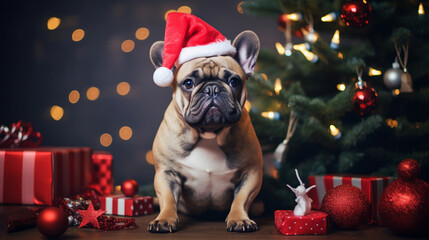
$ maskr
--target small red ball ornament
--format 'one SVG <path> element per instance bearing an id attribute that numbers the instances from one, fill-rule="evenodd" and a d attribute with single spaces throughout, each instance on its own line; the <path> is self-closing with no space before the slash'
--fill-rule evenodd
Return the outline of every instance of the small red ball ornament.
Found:
<path id="1" fill-rule="evenodd" d="M 128 179 L 123 182 L 121 186 L 121 190 L 124 195 L 128 197 L 132 197 L 133 196 L 137 193 L 138 189 L 138 183 L 133 179 Z"/>
<path id="2" fill-rule="evenodd" d="M 370 4 L 365 0 L 351 0 L 353 1 L 349 1 L 342 5 L 340 16 L 341 20 L 348 26 L 357 27 L 363 27 L 363 26 L 368 24 L 371 17 L 371 12 L 372 10 Z"/>
<path id="3" fill-rule="evenodd" d="M 420 172 L 420 166 L 417 161 L 410 159 L 405 159 L 399 164 L 397 169 L 399 178 L 387 186 L 381 195 L 378 205 L 379 212 L 382 224 L 388 227 L 391 231 L 401 235 L 415 236 L 429 233 L 429 184 L 426 182 L 417 178 Z"/>
<path id="4" fill-rule="evenodd" d="M 49 207 L 45 209 L 38 215 L 37 222 L 37 226 L 40 232 L 45 236 L 49 238 L 55 238 L 59 237 L 67 230 L 68 224 L 68 220 L 66 215 L 64 211 L 59 208 L 55 207 Z"/>
<path id="5" fill-rule="evenodd" d="M 373 112 L 376 106 L 377 102 L 377 94 L 373 88 L 368 88 L 365 82 L 358 82 L 356 85 L 356 89 L 353 98 L 353 105 L 354 109 L 359 115 L 364 116 L 365 116 Z"/>
<path id="6" fill-rule="evenodd" d="M 287 14 L 281 14 L 280 16 L 279 14 L 278 21 L 278 28 L 279 30 L 284 32 L 286 29 L 286 22 L 288 21 Z"/>
<path id="7" fill-rule="evenodd" d="M 369 213 L 370 207 L 368 199 L 366 195 L 358 188 L 354 186 L 350 185 L 340 185 L 327 192 L 322 201 L 321 207 L 321 211 L 327 213 L 329 217 L 331 223 L 338 228 L 343 229 L 354 229 L 365 223 L 369 223 Z"/>

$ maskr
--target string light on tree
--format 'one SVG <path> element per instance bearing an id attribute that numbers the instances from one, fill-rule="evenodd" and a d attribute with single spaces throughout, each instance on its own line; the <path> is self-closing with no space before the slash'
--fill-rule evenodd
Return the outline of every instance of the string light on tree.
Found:
<path id="1" fill-rule="evenodd" d="M 424 15 L 425 13 L 424 8 L 422 2 L 420 2 L 418 10 L 418 14 L 420 15 Z"/>
<path id="2" fill-rule="evenodd" d="M 318 60 L 318 56 L 313 53 L 309 51 L 305 48 L 305 45 L 295 45 L 292 47 L 296 50 L 299 50 L 304 56 L 307 60 L 313 63 L 316 63 Z"/>
<path id="3" fill-rule="evenodd" d="M 332 22 L 337 19 L 339 14 L 337 13 L 339 12 L 332 12 L 322 17 L 321 20 L 323 22 Z"/>
<path id="4" fill-rule="evenodd" d="M 283 45 L 281 43 L 277 42 L 275 44 L 276 49 L 279 54 L 280 55 L 284 55 L 285 53 L 285 49 Z"/>
<path id="5" fill-rule="evenodd" d="M 271 120 L 279 120 L 280 118 L 280 113 L 278 112 L 273 111 L 269 111 L 267 112 L 263 112 L 262 111 L 261 116 L 267 118 Z"/>
<path id="6" fill-rule="evenodd" d="M 337 129 L 334 125 L 330 125 L 330 132 L 331 134 L 334 138 L 335 139 L 337 140 L 341 138 L 341 133 L 338 128 Z"/>
<path id="7" fill-rule="evenodd" d="M 337 85 L 337 89 L 340 91 L 344 91 L 346 89 L 346 85 L 343 83 L 341 83 Z"/>
<path id="8" fill-rule="evenodd" d="M 294 21 L 298 21 L 302 20 L 302 14 L 298 13 L 292 13 L 290 14 L 286 14 L 286 18 L 289 20 Z"/>
<path id="9" fill-rule="evenodd" d="M 330 45 L 332 49 L 338 49 L 340 41 L 340 33 L 338 29 L 337 29 L 334 34 L 331 41 Z"/>
<path id="10" fill-rule="evenodd" d="M 315 32 L 313 27 L 311 26 L 309 26 L 309 30 L 305 29 L 307 28 L 302 28 L 301 30 L 304 36 L 304 38 L 307 42 L 314 43 L 318 40 L 319 36 L 320 35 L 316 32 Z"/>
<path id="11" fill-rule="evenodd" d="M 277 95 L 279 94 L 282 89 L 282 84 L 280 78 L 276 78 L 274 89 Z"/>
<path id="12" fill-rule="evenodd" d="M 375 69 L 371 67 L 369 69 L 368 75 L 371 76 L 378 76 L 382 74 L 383 73 L 379 70 Z"/>

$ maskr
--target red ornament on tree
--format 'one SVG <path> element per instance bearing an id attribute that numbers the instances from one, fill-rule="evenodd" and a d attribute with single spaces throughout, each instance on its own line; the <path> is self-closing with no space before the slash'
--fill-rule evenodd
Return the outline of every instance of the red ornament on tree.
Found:
<path id="1" fill-rule="evenodd" d="M 341 20 L 348 26 L 357 27 L 361 27 L 368 24 L 371 16 L 371 12 L 372 10 L 370 4 L 365 0 L 354 0 L 347 2 L 342 6 L 340 16 Z"/>
<path id="2" fill-rule="evenodd" d="M 345 229 L 354 229 L 365 223 L 369 223 L 369 213 L 370 207 L 368 199 L 366 195 L 358 188 L 354 186 L 350 185 L 340 185 L 328 191 L 322 201 L 321 207 L 321 211 L 327 213 L 331 223 L 338 228 Z"/>
<path id="3" fill-rule="evenodd" d="M 387 186 L 385 190 L 382 193 L 378 205 L 379 213 L 381 218 L 382 224 L 386 226 L 392 231 L 401 235 L 414 235 L 427 234 L 429 231 L 429 184 L 426 182 L 417 178 L 420 172 L 420 166 L 417 161 L 410 159 L 405 159 L 399 164 L 397 169 L 399 178 Z"/>
<path id="4" fill-rule="evenodd" d="M 287 14 L 281 14 L 278 18 L 278 28 L 279 30 L 284 32 L 286 29 L 286 22 L 289 21 L 287 17 Z"/>
<path id="5" fill-rule="evenodd" d="M 355 93 L 353 99 L 354 109 L 359 115 L 364 116 L 368 115 L 368 114 L 372 113 L 376 106 L 377 102 L 377 94 L 373 88 L 368 88 L 365 82 L 363 81 L 358 81 L 356 84 L 356 88 Z"/>
<path id="6" fill-rule="evenodd" d="M 128 179 L 123 182 L 121 186 L 121 190 L 124 195 L 128 197 L 132 197 L 133 196 L 137 193 L 138 189 L 138 184 L 135 180 L 131 179 Z"/>
<path id="7" fill-rule="evenodd" d="M 68 224 L 68 220 L 66 215 L 64 211 L 59 208 L 55 207 L 49 207 L 45 209 L 39 214 L 39 215 L 37 219 L 37 226 L 40 232 L 45 236 L 49 238 L 55 238 L 59 237 L 67 230 Z"/>

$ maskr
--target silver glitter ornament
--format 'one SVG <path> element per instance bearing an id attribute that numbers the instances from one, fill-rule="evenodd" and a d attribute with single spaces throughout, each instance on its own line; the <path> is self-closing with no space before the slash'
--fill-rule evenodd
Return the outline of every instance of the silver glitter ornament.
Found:
<path id="1" fill-rule="evenodd" d="M 399 89 L 401 86 L 401 79 L 403 72 L 400 68 L 400 66 L 397 61 L 392 64 L 392 68 L 387 70 L 384 75 L 383 77 L 385 86 L 389 89 Z"/>

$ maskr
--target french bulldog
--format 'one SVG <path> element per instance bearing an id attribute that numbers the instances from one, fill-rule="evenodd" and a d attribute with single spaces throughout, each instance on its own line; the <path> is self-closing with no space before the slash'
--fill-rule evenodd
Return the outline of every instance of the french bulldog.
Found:
<path id="1" fill-rule="evenodd" d="M 244 107 L 246 99 L 246 80 L 253 74 L 255 62 L 259 51 L 259 38 L 251 31 L 244 31 L 237 36 L 232 44 L 237 50 L 235 56 L 223 56 L 201 57 L 187 61 L 174 69 L 174 73 L 172 101 L 167 108 L 155 138 L 152 151 L 155 170 L 154 184 L 160 207 L 160 214 L 148 224 L 148 232 L 174 232 L 178 230 L 178 211 L 192 215 L 202 215 L 215 211 L 228 213 L 226 220 L 226 230 L 238 232 L 249 232 L 258 230 L 257 224 L 248 217 L 248 209 L 260 190 L 262 179 L 262 151 L 248 113 Z M 150 58 L 156 69 L 162 65 L 164 42 L 154 42 L 150 50 Z"/>

